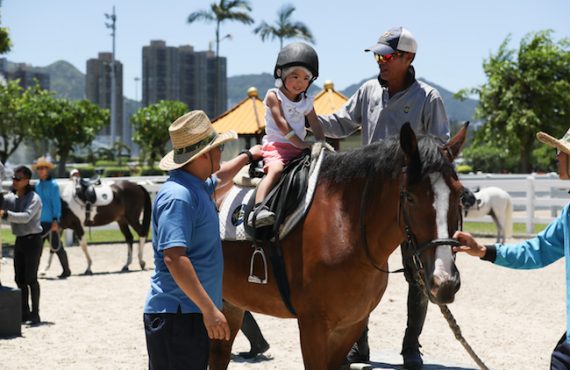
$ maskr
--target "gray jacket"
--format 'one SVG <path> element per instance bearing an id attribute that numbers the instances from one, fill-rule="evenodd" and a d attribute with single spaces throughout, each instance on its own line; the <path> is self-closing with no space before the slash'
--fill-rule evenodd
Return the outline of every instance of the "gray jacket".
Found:
<path id="1" fill-rule="evenodd" d="M 18 197 L 13 193 L 9 193 L 4 196 L 4 201 L 1 208 L 7 212 L 7 221 L 11 224 L 12 233 L 16 236 L 23 236 L 40 233 L 43 231 L 40 223 L 42 204 L 39 195 L 34 191 L 28 191 L 22 198 Z"/>
<path id="2" fill-rule="evenodd" d="M 439 92 L 434 88 L 420 81 L 415 80 L 408 88 L 389 97 L 387 88 L 382 87 L 377 79 L 373 79 L 364 83 L 353 95 L 339 111 L 330 115 L 318 117 L 326 136 L 334 138 L 342 138 L 354 133 L 360 126 L 362 130 L 362 144 L 364 145 L 372 143 L 393 135 L 398 135 L 401 127 L 404 123 L 409 122 L 416 134 L 431 134 L 441 139 L 442 143 L 447 142 L 450 138 L 448 118 Z"/>

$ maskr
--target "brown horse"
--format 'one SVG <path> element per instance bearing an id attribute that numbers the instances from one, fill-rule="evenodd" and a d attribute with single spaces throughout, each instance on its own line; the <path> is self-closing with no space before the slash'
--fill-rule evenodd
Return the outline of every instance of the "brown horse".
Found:
<path id="1" fill-rule="evenodd" d="M 142 270 L 145 266 L 142 253 L 150 226 L 151 210 L 151 200 L 149 194 L 144 187 L 129 181 L 119 181 L 110 185 L 113 195 L 113 200 L 107 205 L 94 207 L 88 220 L 86 221 L 85 204 L 74 194 L 75 183 L 71 181 L 67 186 L 62 187 L 62 215 L 60 225 L 61 229 L 69 229 L 73 230 L 87 259 L 87 268 L 84 274 L 91 274 L 92 261 L 87 248 L 87 242 L 85 237 L 84 226 L 103 226 L 116 221 L 128 244 L 128 254 L 126 263 L 121 271 L 127 271 L 132 260 L 132 247 L 134 240 L 129 226 L 133 228 L 139 236 L 138 260 Z M 49 268 L 50 259 L 45 270 Z M 140 222 L 141 212 L 143 217 Z"/>
<path id="2" fill-rule="evenodd" d="M 379 304 L 388 282 L 388 257 L 403 242 L 409 245 L 408 258 L 413 258 L 431 301 L 440 304 L 451 303 L 460 285 L 459 274 L 455 266 L 451 248 L 454 241 L 449 239 L 457 229 L 460 222 L 460 197 L 463 189 L 452 164 L 465 141 L 466 126 L 443 147 L 431 136 L 416 137 L 408 123 L 401 128 L 400 138 L 391 138 L 348 153 L 332 153 L 325 158 L 312 204 L 306 216 L 281 242 L 286 275 L 290 291 L 290 300 L 296 315 L 287 308 L 280 294 L 272 267 L 267 285 L 248 283 L 251 242 L 223 242 L 224 261 L 224 279 L 223 283 L 224 311 L 231 329 L 231 341 L 213 341 L 209 368 L 213 370 L 226 369 L 230 360 L 232 344 L 246 310 L 283 318 L 297 318 L 299 327 L 301 346 L 305 368 L 313 370 L 339 369 L 353 343 L 362 332 L 371 311 Z"/>

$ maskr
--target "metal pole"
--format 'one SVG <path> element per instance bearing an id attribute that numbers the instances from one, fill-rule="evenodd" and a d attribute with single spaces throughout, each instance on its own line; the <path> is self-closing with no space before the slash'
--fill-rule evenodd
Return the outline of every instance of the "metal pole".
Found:
<path id="1" fill-rule="evenodd" d="M 106 18 L 112 22 L 110 23 L 106 23 L 106 26 L 111 29 L 112 45 L 112 51 L 111 74 L 111 110 L 111 146 L 115 144 L 116 138 L 116 130 L 117 126 L 116 117 L 116 82 L 115 59 L 115 45 L 116 25 L 116 21 L 115 6 L 113 6 L 113 11 L 111 15 L 105 14 Z"/>

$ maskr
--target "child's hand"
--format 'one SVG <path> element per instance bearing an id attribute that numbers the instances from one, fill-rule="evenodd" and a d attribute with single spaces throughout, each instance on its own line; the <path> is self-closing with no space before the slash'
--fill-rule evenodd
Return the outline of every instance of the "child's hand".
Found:
<path id="1" fill-rule="evenodd" d="M 259 160 L 263 158 L 262 154 L 261 145 L 256 145 L 252 147 L 249 150 L 252 155 L 254 160 Z"/>

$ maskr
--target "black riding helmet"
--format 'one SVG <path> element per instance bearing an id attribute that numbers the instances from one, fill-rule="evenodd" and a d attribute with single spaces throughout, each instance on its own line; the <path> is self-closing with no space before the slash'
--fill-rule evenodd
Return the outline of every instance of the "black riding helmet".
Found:
<path id="1" fill-rule="evenodd" d="M 299 42 L 295 43 L 292 43 L 286 46 L 279 52 L 274 71 L 274 79 L 282 79 L 281 77 L 283 69 L 290 67 L 299 66 L 306 68 L 313 75 L 309 85 L 318 77 L 319 71 L 319 65 L 317 53 L 312 47 L 304 43 Z"/>

